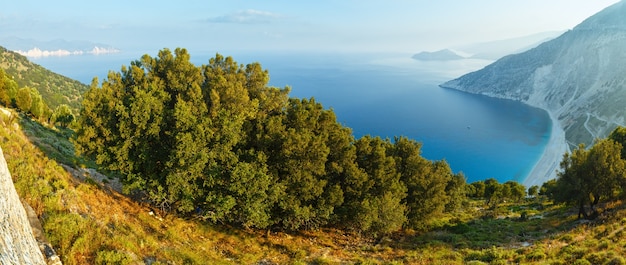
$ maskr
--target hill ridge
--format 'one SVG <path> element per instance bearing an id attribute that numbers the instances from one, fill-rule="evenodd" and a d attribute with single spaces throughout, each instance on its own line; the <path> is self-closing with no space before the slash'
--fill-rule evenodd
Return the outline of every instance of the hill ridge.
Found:
<path id="1" fill-rule="evenodd" d="M 0 68 L 4 69 L 6 74 L 13 77 L 19 87 L 29 87 L 37 89 L 46 103 L 53 109 L 62 104 L 66 104 L 76 110 L 80 109 L 80 103 L 82 96 L 87 90 L 88 86 L 80 82 L 53 72 L 29 60 L 24 56 L 0 46 Z"/>

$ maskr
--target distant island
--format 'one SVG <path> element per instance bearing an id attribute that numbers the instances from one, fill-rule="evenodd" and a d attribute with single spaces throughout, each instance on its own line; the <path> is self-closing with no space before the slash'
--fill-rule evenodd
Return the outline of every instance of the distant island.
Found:
<path id="1" fill-rule="evenodd" d="M 449 49 L 438 50 L 440 51 L 430 52 L 426 52 L 428 51 L 421 52 L 412 56 L 413 59 L 423 61 L 444 61 L 459 60 L 464 59 L 466 58 L 462 56 Z"/>

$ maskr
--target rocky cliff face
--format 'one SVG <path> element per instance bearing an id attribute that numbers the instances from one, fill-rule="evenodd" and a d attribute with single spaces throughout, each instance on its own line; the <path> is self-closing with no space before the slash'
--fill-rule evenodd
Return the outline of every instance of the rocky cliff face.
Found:
<path id="1" fill-rule="evenodd" d="M 522 101 L 530 105 L 546 109 L 564 130 L 567 141 L 573 147 L 580 143 L 591 144 L 595 138 L 604 137 L 617 126 L 625 124 L 626 114 L 626 0 L 605 9 L 559 37 L 524 53 L 507 56 L 482 69 L 440 85 L 446 88 L 451 88 L 473 93 Z"/>
<path id="2" fill-rule="evenodd" d="M 46 264 L 43 256 L 36 241 L 24 208 L 21 203 L 13 184 L 11 176 L 9 172 L 1 148 L 0 151 L 0 264 Z"/>

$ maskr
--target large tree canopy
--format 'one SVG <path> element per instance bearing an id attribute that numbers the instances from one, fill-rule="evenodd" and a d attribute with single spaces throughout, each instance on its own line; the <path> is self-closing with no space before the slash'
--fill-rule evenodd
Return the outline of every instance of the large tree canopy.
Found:
<path id="1" fill-rule="evenodd" d="M 156 206 L 183 214 L 194 214 L 210 220 L 260 228 L 275 226 L 291 230 L 334 224 L 363 231 L 386 233 L 395 231 L 406 225 L 418 226 L 429 217 L 449 209 L 464 184 L 462 177 L 454 176 L 445 161 L 430 162 L 420 156 L 420 144 L 405 138 L 397 138 L 394 143 L 379 138 L 365 137 L 355 141 L 350 130 L 337 122 L 334 112 L 325 108 L 313 99 L 288 98 L 289 88 L 268 87 L 269 75 L 258 63 L 239 65 L 231 57 L 215 56 L 206 65 L 198 66 L 191 63 L 189 54 L 183 49 L 170 50 L 164 49 L 154 58 L 147 55 L 116 72 L 111 72 L 101 85 L 96 78 L 84 98 L 74 141 L 78 152 L 123 175 L 126 191 L 142 193 Z"/>

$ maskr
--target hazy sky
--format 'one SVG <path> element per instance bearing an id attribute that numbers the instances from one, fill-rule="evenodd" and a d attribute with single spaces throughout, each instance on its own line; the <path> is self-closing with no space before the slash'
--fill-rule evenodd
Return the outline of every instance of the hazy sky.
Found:
<path id="1" fill-rule="evenodd" d="M 121 49 L 155 50 L 165 47 L 185 47 L 191 50 L 215 51 L 260 50 L 390 51 L 415 52 L 423 50 L 431 50 L 472 43 L 518 37 L 540 32 L 571 29 L 586 18 L 618 1 L 614 0 L 368 0 L 334 0 L 300 1 L 287 0 L 169 1 L 116 0 L 100 1 L 47 1 L 19 0 L 0 7 L 0 37 L 17 37 L 47 41 L 56 39 L 89 41 L 109 44 Z"/>

